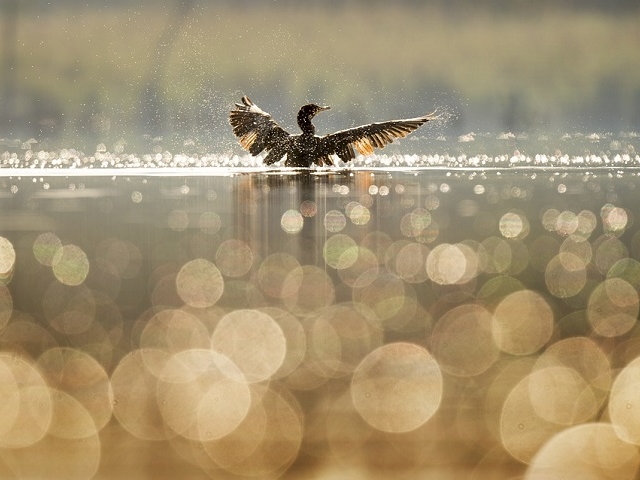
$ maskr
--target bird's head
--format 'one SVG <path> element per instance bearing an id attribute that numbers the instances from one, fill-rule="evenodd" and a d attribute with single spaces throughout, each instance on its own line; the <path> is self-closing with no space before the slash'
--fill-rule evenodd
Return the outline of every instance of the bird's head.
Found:
<path id="1" fill-rule="evenodd" d="M 303 106 L 302 106 L 298 113 L 297 118 L 297 122 L 299 126 L 304 133 L 315 134 L 315 128 L 311 122 L 311 120 L 318 112 L 327 110 L 331 107 L 327 106 L 321 106 L 314 104 L 308 104 Z"/>
<path id="2" fill-rule="evenodd" d="M 314 104 L 308 104 L 303 106 L 302 106 L 300 110 L 299 115 L 309 118 L 313 118 L 316 114 L 322 111 L 328 110 L 331 108 L 328 106 L 321 106 Z"/>

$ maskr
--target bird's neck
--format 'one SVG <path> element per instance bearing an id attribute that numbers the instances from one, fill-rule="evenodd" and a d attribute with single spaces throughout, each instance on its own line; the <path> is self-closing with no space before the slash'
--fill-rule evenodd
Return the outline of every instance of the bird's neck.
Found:
<path id="1" fill-rule="evenodd" d="M 315 128 L 311 122 L 311 116 L 300 111 L 297 117 L 297 122 L 299 126 L 303 133 L 312 135 L 315 134 Z"/>

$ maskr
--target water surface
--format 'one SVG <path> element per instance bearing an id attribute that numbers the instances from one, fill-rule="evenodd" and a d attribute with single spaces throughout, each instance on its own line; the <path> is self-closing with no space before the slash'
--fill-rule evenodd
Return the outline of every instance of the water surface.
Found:
<path id="1" fill-rule="evenodd" d="M 638 414 L 640 250 L 638 157 L 628 150 L 583 156 L 525 155 L 414 155 L 359 159 L 354 168 L 312 170 L 266 169 L 252 159 L 220 155 L 227 164 L 188 165 L 212 156 L 154 153 L 128 156 L 132 165 L 110 164 L 109 156 L 122 160 L 124 153 L 80 156 L 69 150 L 29 154 L 29 164 L 0 169 L 0 390 L 6 412 L 0 421 L 0 470 L 3 476 L 44 476 L 54 468 L 67 478 L 106 478 L 139 472 L 139 478 L 311 477 L 408 478 L 429 474 L 459 478 L 511 478 L 516 475 L 600 475 L 633 478 L 639 464 Z M 23 149 L 3 156 L 4 167 L 26 156 Z M 162 168 L 143 168 L 146 160 L 168 163 Z"/>

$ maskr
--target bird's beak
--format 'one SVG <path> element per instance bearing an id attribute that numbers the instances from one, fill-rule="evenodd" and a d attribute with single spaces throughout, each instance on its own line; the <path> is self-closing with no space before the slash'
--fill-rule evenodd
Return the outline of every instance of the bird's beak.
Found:
<path id="1" fill-rule="evenodd" d="M 324 111 L 329 110 L 332 108 L 329 106 L 320 106 L 320 111 Z"/>

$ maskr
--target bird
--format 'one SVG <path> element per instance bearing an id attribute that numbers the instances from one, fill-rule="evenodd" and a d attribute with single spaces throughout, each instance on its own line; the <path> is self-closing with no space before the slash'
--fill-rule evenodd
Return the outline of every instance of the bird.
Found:
<path id="1" fill-rule="evenodd" d="M 297 115 L 297 122 L 302 134 L 291 134 L 286 131 L 274 120 L 270 114 L 262 110 L 245 95 L 241 99 L 241 103 L 236 103 L 229 115 L 229 122 L 242 148 L 254 156 L 266 151 L 263 163 L 270 166 L 285 157 L 285 166 L 290 167 L 307 168 L 313 166 L 334 165 L 334 155 L 346 163 L 356 158 L 357 154 L 366 155 L 373 154 L 375 148 L 382 148 L 396 139 L 405 137 L 425 123 L 438 118 L 435 111 L 421 117 L 373 123 L 343 130 L 322 136 L 317 135 L 311 119 L 320 112 L 330 110 L 330 106 L 321 106 L 313 103 L 302 106 Z"/>

